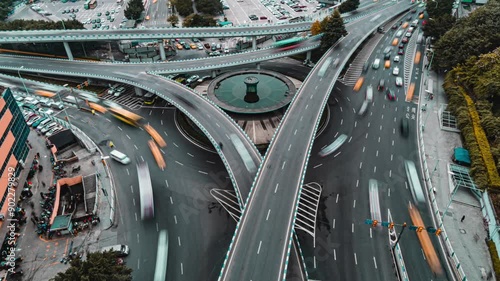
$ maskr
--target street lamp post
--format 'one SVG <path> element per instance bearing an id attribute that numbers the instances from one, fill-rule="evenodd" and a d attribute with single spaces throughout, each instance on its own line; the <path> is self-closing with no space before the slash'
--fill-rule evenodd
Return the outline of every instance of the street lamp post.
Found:
<path id="1" fill-rule="evenodd" d="M 69 123 L 70 127 L 71 132 L 73 128 L 73 127 L 69 118 L 67 111 L 66 106 L 63 105 L 66 118 L 66 121 Z M 59 91 L 57 94 L 59 100 L 62 105 L 63 103 L 61 96 L 61 94 Z M 64 84 L 63 87 L 66 88 L 67 88 L 68 84 Z"/>
<path id="2" fill-rule="evenodd" d="M 22 83 L 27 95 L 29 95 L 29 92 L 23 79 L 21 76 L 20 72 L 22 68 L 23 70 L 24 66 L 21 66 L 18 70 L 18 75 Z"/>

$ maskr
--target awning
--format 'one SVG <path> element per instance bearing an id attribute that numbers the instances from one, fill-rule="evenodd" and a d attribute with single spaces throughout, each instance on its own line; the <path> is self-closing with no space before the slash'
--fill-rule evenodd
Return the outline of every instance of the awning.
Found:
<path id="1" fill-rule="evenodd" d="M 461 147 L 459 147 L 454 149 L 454 153 L 453 160 L 458 164 L 466 166 L 470 166 L 471 162 L 470 157 L 468 150 L 465 149 Z"/>

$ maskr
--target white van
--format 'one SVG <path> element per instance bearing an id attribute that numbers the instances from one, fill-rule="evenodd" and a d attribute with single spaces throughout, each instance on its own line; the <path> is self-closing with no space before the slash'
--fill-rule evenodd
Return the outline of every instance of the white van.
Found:
<path id="1" fill-rule="evenodd" d="M 366 101 L 371 102 L 373 101 L 373 89 L 372 85 L 369 85 L 367 88 L 365 98 Z"/>
<path id="2" fill-rule="evenodd" d="M 403 35 L 404 31 L 405 30 L 399 30 L 396 34 L 395 36 L 397 37 L 401 37 Z"/>
<path id="3" fill-rule="evenodd" d="M 116 254 L 116 256 L 121 257 L 127 256 L 129 253 L 129 247 L 126 245 L 112 245 L 114 246 L 103 247 L 101 250 L 101 252 L 112 252 Z"/>
<path id="4" fill-rule="evenodd" d="M 128 156 L 116 150 L 114 150 L 110 152 L 110 157 L 115 160 L 123 164 L 128 164 L 131 162 Z"/>
<path id="5" fill-rule="evenodd" d="M 374 69 L 378 69 L 380 65 L 380 59 L 375 59 L 374 63 L 372 64 L 372 68 Z"/>

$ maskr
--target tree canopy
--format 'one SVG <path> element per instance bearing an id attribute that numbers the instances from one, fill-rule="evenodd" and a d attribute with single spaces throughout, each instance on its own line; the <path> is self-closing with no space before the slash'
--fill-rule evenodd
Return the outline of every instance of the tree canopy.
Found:
<path id="1" fill-rule="evenodd" d="M 215 16 L 223 13 L 223 9 L 222 2 L 219 0 L 195 0 L 195 5 L 198 13 Z"/>
<path id="2" fill-rule="evenodd" d="M 82 23 L 76 20 L 68 20 L 64 21 L 64 25 L 59 21 L 55 22 L 40 20 L 25 20 L 19 19 L 21 20 L 16 20 L 8 22 L 0 22 L 0 30 L 46 30 L 69 29 L 85 29 Z"/>
<path id="3" fill-rule="evenodd" d="M 179 23 L 179 19 L 177 15 L 172 15 L 168 17 L 167 20 L 173 27 L 177 27 L 175 26 Z"/>
<path id="4" fill-rule="evenodd" d="M 433 68 L 439 70 L 450 70 L 457 65 L 465 62 L 470 56 L 477 56 L 491 52 L 496 48 L 500 46 L 500 18 L 500 3 L 495 0 L 491 0 L 484 6 L 477 9 L 468 16 L 459 20 L 454 27 L 444 34 L 434 46 L 435 56 L 433 64 Z"/>
<path id="5" fill-rule="evenodd" d="M 184 18 L 183 25 L 185 27 L 201 27 L 212 26 L 216 26 L 216 21 L 210 16 L 205 16 L 198 14 L 192 14 Z"/>
<path id="6" fill-rule="evenodd" d="M 326 17 L 320 25 L 323 33 L 321 40 L 321 50 L 325 51 L 337 42 L 342 36 L 346 36 L 347 32 L 345 28 L 343 20 L 338 10 L 334 10 L 333 15 Z"/>
<path id="7" fill-rule="evenodd" d="M 320 34 L 322 32 L 321 28 L 321 24 L 317 19 L 311 26 L 311 35 L 314 36 Z"/>
<path id="8" fill-rule="evenodd" d="M 4 21 L 12 11 L 13 9 L 13 5 L 14 0 L 4 0 L 0 1 L 0 21 Z"/>
<path id="9" fill-rule="evenodd" d="M 56 281 L 85 281 L 89 280 L 96 281 L 131 281 L 132 278 L 131 274 L 132 270 L 126 266 L 117 264 L 117 259 L 115 254 L 111 252 L 100 253 L 99 251 L 94 253 L 89 253 L 86 260 L 76 259 L 72 260 L 70 264 L 71 266 L 64 272 L 58 273 L 53 280 Z"/>
<path id="10" fill-rule="evenodd" d="M 341 14 L 357 10 L 360 4 L 360 1 L 358 0 L 347 0 L 343 2 L 342 3 L 338 8 L 338 9 Z"/>
<path id="11" fill-rule="evenodd" d="M 179 15 L 185 17 L 194 13 L 193 4 L 191 0 L 171 0 L 172 5 L 174 6 Z"/>
<path id="12" fill-rule="evenodd" d="M 124 14 L 127 19 L 131 19 L 136 20 L 140 18 L 141 14 L 144 10 L 144 8 L 142 0 L 130 0 L 128 3 L 127 7 L 124 11 Z"/>

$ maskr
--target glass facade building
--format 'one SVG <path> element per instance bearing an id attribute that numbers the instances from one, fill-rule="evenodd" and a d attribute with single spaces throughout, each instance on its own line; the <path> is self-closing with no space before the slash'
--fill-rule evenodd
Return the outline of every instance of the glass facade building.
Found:
<path id="1" fill-rule="evenodd" d="M 12 181 L 13 177 L 17 177 L 22 169 L 30 148 L 27 143 L 27 139 L 30 131 L 23 116 L 22 112 L 12 94 L 11 90 L 0 86 L 0 170 L 0 194 L 1 198 L 0 203 L 0 213 L 5 215 L 7 207 L 6 200 L 9 195 L 8 184 L 9 186 L 9 180 Z M 9 196 L 13 196 L 12 191 Z"/>

